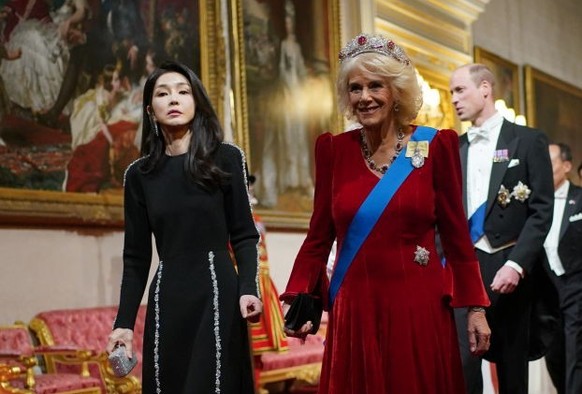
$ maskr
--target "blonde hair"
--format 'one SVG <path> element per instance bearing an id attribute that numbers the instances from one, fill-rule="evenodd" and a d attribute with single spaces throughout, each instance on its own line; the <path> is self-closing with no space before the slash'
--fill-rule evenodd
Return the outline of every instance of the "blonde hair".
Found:
<path id="1" fill-rule="evenodd" d="M 394 113 L 398 124 L 404 126 L 409 124 L 417 115 L 422 105 L 422 92 L 418 82 L 414 66 L 400 62 L 389 56 L 382 54 L 370 52 L 360 54 L 352 58 L 347 58 L 341 63 L 336 84 L 336 89 L 340 111 L 350 119 L 354 117 L 354 114 L 350 104 L 349 93 L 349 76 L 353 71 L 358 70 L 373 73 L 384 80 L 388 83 L 395 101 L 399 106 L 399 110 Z"/>

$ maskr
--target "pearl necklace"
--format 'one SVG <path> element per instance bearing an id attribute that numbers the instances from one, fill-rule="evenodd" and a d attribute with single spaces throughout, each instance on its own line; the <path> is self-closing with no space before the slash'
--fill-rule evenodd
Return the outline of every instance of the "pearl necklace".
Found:
<path id="1" fill-rule="evenodd" d="M 363 127 L 360 131 L 360 136 L 361 148 L 365 159 L 370 169 L 377 172 L 381 174 L 385 174 L 389 167 L 396 159 L 402 150 L 404 146 L 403 141 L 405 136 L 402 130 L 402 127 L 400 127 L 397 134 L 397 139 L 396 143 L 394 147 L 394 155 L 390 158 L 388 163 L 378 166 L 375 162 L 371 157 L 372 155 L 366 141 L 366 136 Z"/>

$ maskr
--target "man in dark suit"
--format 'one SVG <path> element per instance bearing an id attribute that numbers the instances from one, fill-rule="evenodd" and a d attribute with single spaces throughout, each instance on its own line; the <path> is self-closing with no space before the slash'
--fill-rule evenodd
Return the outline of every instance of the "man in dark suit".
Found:
<path id="1" fill-rule="evenodd" d="M 500 394 L 528 394 L 528 360 L 530 324 L 534 278 L 541 269 L 540 258 L 544 241 L 551 225 L 553 205 L 552 173 L 546 136 L 540 131 L 508 122 L 495 109 L 493 96 L 494 76 L 485 65 L 473 64 L 463 66 L 454 71 L 450 83 L 453 104 L 460 120 L 472 122 L 472 127 L 460 139 L 460 152 L 463 171 L 463 195 L 472 238 L 480 264 L 482 276 L 492 303 L 485 313 L 492 332 L 490 350 L 482 357 L 496 363 Z M 468 392 L 483 394 L 481 359 L 470 355 L 466 337 L 466 310 L 455 311 L 463 365 Z"/>
<path id="2" fill-rule="evenodd" d="M 545 255 L 545 266 L 558 292 L 560 304 L 562 330 L 552 344 L 546 357 L 547 368 L 559 394 L 582 394 L 582 189 L 568 181 L 568 174 L 572 168 L 572 154 L 569 146 L 562 143 L 549 145 L 549 151 L 553 169 L 554 189 L 554 215 L 550 231 L 544 243 Z"/>

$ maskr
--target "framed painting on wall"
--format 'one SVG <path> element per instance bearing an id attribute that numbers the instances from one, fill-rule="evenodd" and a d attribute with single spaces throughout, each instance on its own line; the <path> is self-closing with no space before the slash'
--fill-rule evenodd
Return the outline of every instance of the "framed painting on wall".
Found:
<path id="1" fill-rule="evenodd" d="M 528 124 L 545 132 L 551 141 L 567 143 L 571 148 L 573 156 L 573 166 L 575 170 L 582 162 L 582 133 L 580 129 L 582 122 L 582 89 L 554 77 L 530 66 L 524 66 L 525 82 L 526 106 Z"/>
<path id="2" fill-rule="evenodd" d="M 51 2 L 27 0 L 12 0 L 7 2 L 0 17 L 2 59 L 0 67 L 0 223 L 9 225 L 16 224 L 59 226 L 65 225 L 120 226 L 122 222 L 122 187 L 125 168 L 139 156 L 141 140 L 141 93 L 148 74 L 164 59 L 174 59 L 187 64 L 199 74 L 216 106 L 220 109 L 222 69 L 215 62 L 224 62 L 224 55 L 209 55 L 209 49 L 223 46 L 220 41 L 217 1 L 209 0 L 176 0 L 126 1 L 68 0 Z"/>
<path id="3" fill-rule="evenodd" d="M 255 193 L 258 200 L 257 210 L 271 227 L 287 229 L 294 228 L 306 228 L 311 213 L 314 184 L 314 144 L 317 136 L 327 131 L 340 132 L 343 125 L 342 117 L 338 115 L 333 83 L 337 67 L 337 58 L 340 46 L 339 21 L 339 0 L 232 0 L 230 9 L 234 96 L 234 119 L 235 140 L 246 152 L 250 170 L 256 178 Z"/>
<path id="4" fill-rule="evenodd" d="M 517 64 L 511 62 L 480 47 L 476 46 L 474 49 L 474 58 L 476 63 L 482 63 L 490 68 L 494 75 L 496 83 L 494 90 L 495 100 L 504 100 L 507 108 L 513 108 L 517 114 L 522 113 L 520 100 L 519 81 L 519 68 Z"/>

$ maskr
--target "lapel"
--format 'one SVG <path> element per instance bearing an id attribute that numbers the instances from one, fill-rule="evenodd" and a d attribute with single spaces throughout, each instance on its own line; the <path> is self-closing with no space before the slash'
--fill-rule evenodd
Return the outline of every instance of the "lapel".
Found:
<path id="1" fill-rule="evenodd" d="M 496 204 L 497 194 L 501 185 L 505 173 L 510 162 L 514 157 L 519 140 L 519 138 L 515 135 L 514 124 L 504 119 L 502 125 L 497 143 L 496 150 L 507 149 L 508 151 L 509 160 L 502 162 L 493 163 L 490 180 L 487 203 L 487 211 L 486 215 L 488 215 L 494 205 Z"/>
<path id="2" fill-rule="evenodd" d="M 467 167 L 468 149 L 469 145 L 468 140 L 467 133 L 460 136 L 460 155 L 461 167 L 463 183 L 462 191 L 463 195 L 463 203 L 466 217 L 467 215 Z"/>
<path id="3" fill-rule="evenodd" d="M 582 194 L 582 189 L 578 188 L 571 183 L 569 187 L 568 193 L 565 205 L 561 224 L 560 228 L 560 232 L 559 239 L 561 240 L 567 229 L 569 225 L 569 219 L 577 210 L 582 202 L 581 200 Z"/>

